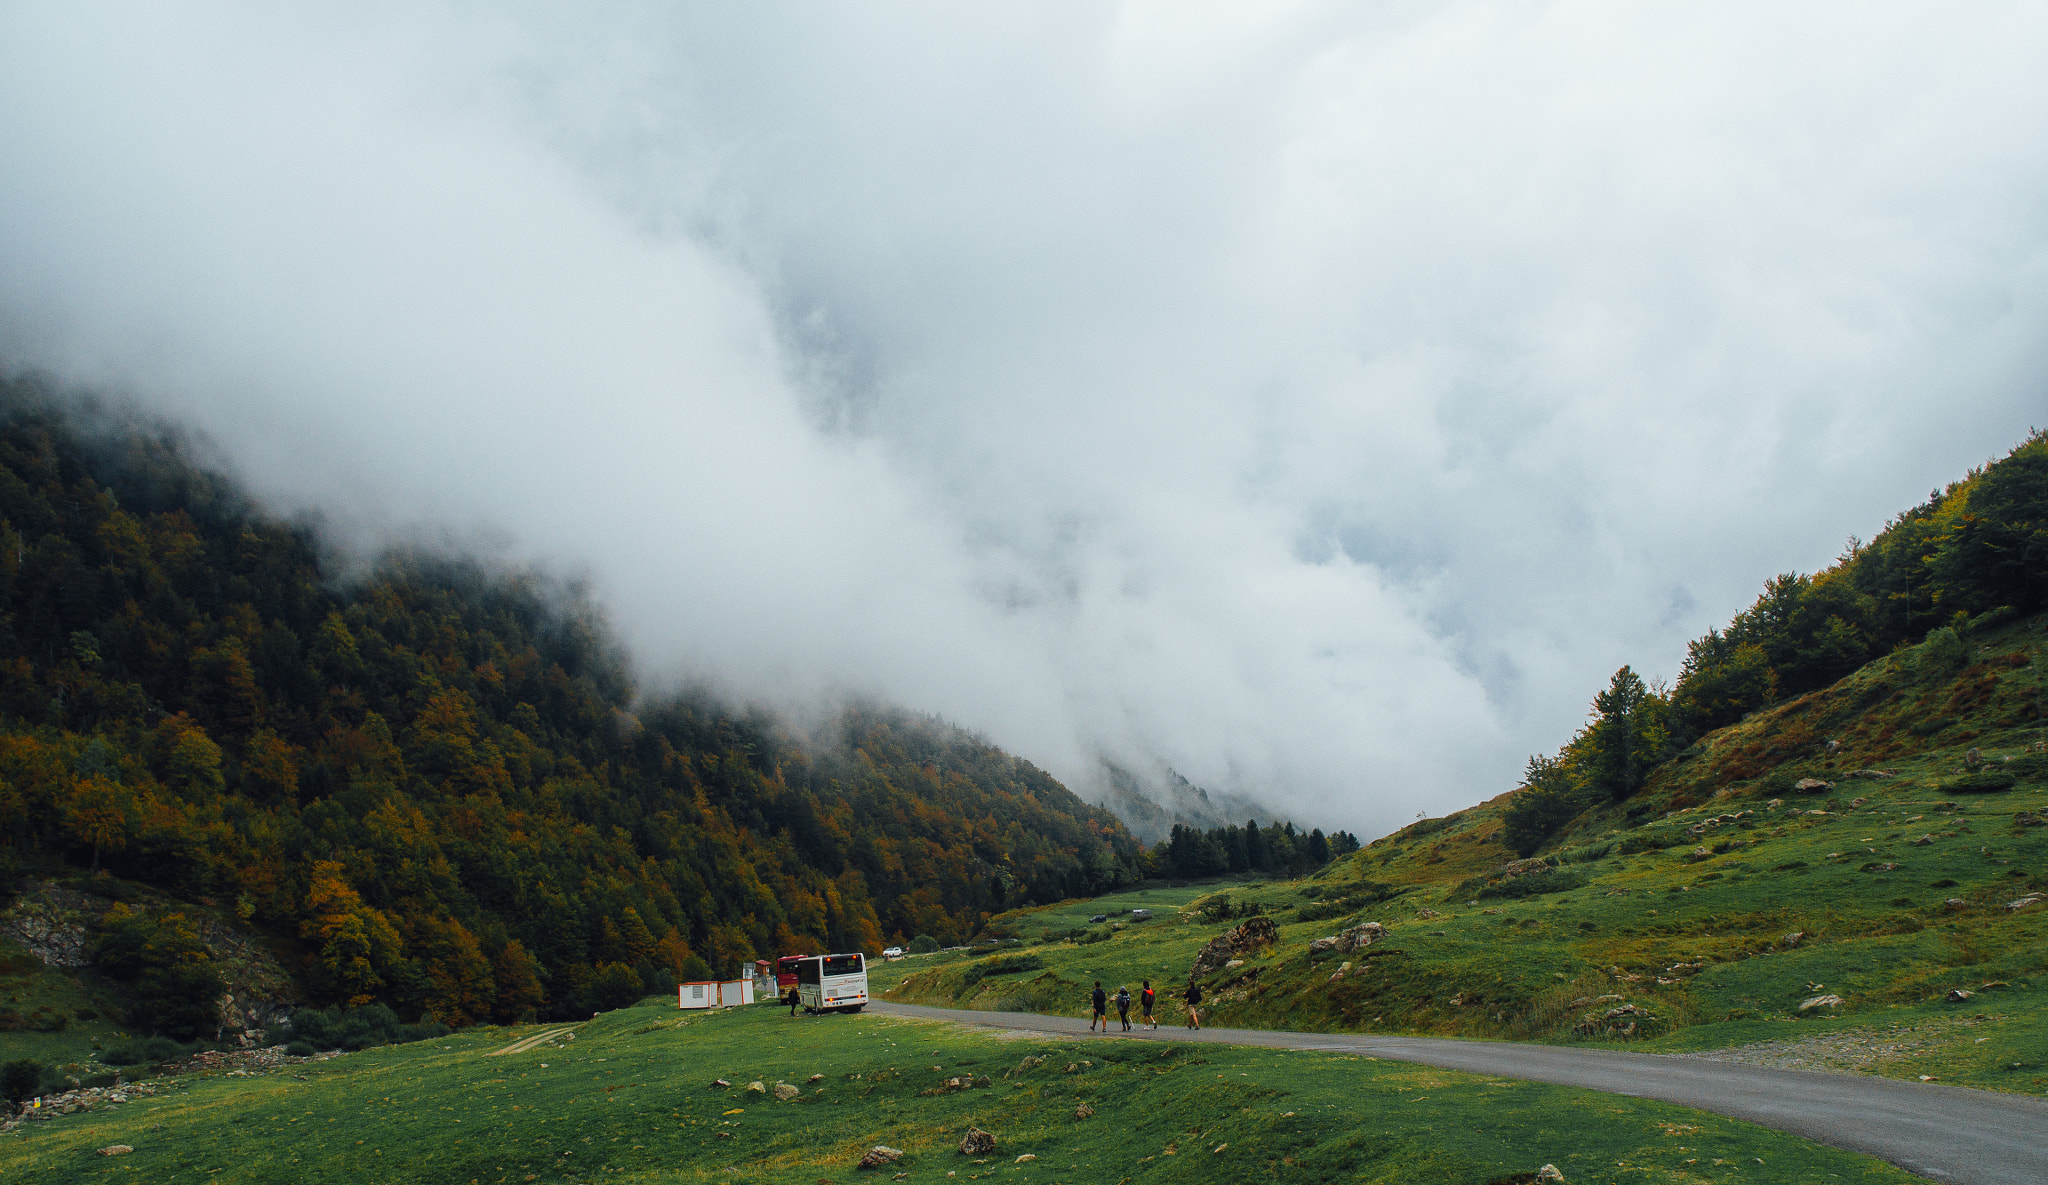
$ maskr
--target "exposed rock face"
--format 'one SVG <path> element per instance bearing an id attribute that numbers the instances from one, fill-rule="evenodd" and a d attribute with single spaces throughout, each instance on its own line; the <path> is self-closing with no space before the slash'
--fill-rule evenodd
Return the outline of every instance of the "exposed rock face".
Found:
<path id="1" fill-rule="evenodd" d="M 962 1154 L 972 1156 L 987 1156 L 996 1150 L 996 1140 L 992 1134 L 971 1125 L 959 1143 L 959 1150 Z"/>
<path id="2" fill-rule="evenodd" d="M 859 1169 L 866 1170 L 884 1167 L 900 1160 L 904 1154 L 901 1150 L 880 1145 L 876 1145 L 864 1154 L 855 1166 Z"/>
<path id="3" fill-rule="evenodd" d="M 1277 926 L 1270 917 L 1259 916 L 1251 918 L 1213 939 L 1196 954 L 1191 970 L 1192 975 L 1200 976 L 1220 969 L 1233 958 L 1241 954 L 1248 954 L 1275 943 L 1278 937 Z"/>

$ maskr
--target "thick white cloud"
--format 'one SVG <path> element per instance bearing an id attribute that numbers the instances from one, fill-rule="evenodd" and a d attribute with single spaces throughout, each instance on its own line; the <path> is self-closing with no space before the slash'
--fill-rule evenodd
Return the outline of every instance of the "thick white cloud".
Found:
<path id="1" fill-rule="evenodd" d="M 1555 747 L 1617 664 L 1671 675 L 1685 639 L 1726 618 L 1774 571 L 1814 567 L 1937 484 L 2015 441 L 2042 407 L 2048 247 L 2048 15 L 2027 4 L 1979 6 L 1966 20 L 1905 4 L 1669 10 L 1570 4 L 920 7 L 70 6 L 0 12 L 0 332 L 11 360 L 127 391 L 210 432 L 270 499 L 325 510 L 365 543 L 424 529 L 497 538 L 512 557 L 590 573 L 651 678 L 696 676 L 783 703 L 869 689 L 974 726 L 1087 788 L 1098 752 L 1255 795 L 1312 821 L 1373 831 L 1505 790 L 1527 752 Z"/>

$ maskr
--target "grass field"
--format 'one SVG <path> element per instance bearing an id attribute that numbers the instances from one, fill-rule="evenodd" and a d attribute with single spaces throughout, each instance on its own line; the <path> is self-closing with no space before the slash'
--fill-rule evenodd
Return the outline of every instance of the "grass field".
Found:
<path id="1" fill-rule="evenodd" d="M 773 1007 L 685 1017 L 653 1002 L 577 1026 L 574 1037 L 503 1056 L 489 1055 L 541 1030 L 473 1029 L 439 1040 L 367 1051 L 265 1077 L 190 1076 L 170 1095 L 30 1125 L 0 1141 L 0 1180 L 28 1182 L 438 1182 L 483 1185 L 532 1181 L 849 1182 L 858 1178 L 1067 1182 L 1352 1181 L 1483 1185 L 1556 1164 L 1570 1182 L 1891 1182 L 1917 1179 L 1889 1165 L 1746 1124 L 1642 1100 L 1336 1055 L 1102 1039 L 1061 1042 L 876 1015 L 789 1018 Z M 890 1171 L 856 1174 L 855 1160 L 877 1142 L 906 1152 Z M 994 1155 L 968 1158 L 955 1147 L 970 1122 L 997 1136 Z M 751 1081 L 799 1087 L 792 1102 L 744 1089 Z M 987 1087 L 945 1091 L 948 1078 L 986 1076 Z M 132 1154 L 101 1158 L 98 1147 L 131 1144 Z"/>

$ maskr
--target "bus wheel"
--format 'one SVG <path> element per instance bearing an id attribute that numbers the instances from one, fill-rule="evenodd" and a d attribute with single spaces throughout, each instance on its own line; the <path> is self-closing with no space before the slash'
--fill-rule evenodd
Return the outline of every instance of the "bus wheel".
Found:
<path id="1" fill-rule="evenodd" d="M 864 1005 L 856 1004 L 844 1010 L 851 1013 L 857 1013 L 861 1012 Z"/>

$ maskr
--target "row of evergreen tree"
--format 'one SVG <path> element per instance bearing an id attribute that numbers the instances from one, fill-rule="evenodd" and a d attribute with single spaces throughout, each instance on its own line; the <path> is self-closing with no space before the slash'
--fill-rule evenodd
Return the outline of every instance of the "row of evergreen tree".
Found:
<path id="1" fill-rule="evenodd" d="M 1332 859 L 1359 850 L 1360 840 L 1342 829 L 1326 837 L 1318 827 L 1305 834 L 1297 833 L 1291 821 L 1263 826 L 1251 818 L 1242 827 L 1232 824 L 1206 831 L 1175 823 L 1165 841 L 1145 851 L 1142 866 L 1149 876 L 1178 879 L 1195 879 L 1232 874 L 1257 873 L 1288 876 L 1299 875 L 1320 867 Z"/>

